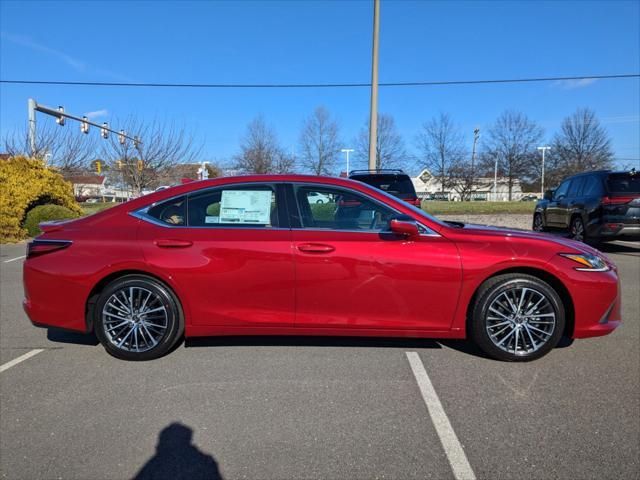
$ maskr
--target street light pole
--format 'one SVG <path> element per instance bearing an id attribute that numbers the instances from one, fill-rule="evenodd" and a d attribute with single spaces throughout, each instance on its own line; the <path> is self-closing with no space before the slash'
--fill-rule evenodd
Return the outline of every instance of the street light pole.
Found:
<path id="1" fill-rule="evenodd" d="M 378 55 L 379 33 L 379 16 L 380 0 L 374 0 L 374 12 L 373 35 L 372 63 L 371 97 L 369 131 L 369 169 L 374 170 L 377 168 L 376 150 L 377 134 L 377 111 L 378 89 Z"/>
<path id="2" fill-rule="evenodd" d="M 495 160 L 494 179 L 494 201 L 497 201 L 497 182 L 498 162 L 498 158 L 497 154 Z"/>
<path id="3" fill-rule="evenodd" d="M 540 146 L 542 147 L 537 147 L 537 150 L 542 151 L 542 160 L 541 181 L 541 198 L 544 197 L 544 186 L 545 164 L 545 152 L 551 148 L 552 147 L 546 146 Z"/>
<path id="4" fill-rule="evenodd" d="M 474 133 L 474 137 L 472 150 L 471 165 L 471 189 L 473 190 L 474 183 L 475 179 L 475 166 L 476 148 L 477 142 L 480 137 L 480 131 L 479 127 L 476 127 L 473 132 Z"/>
<path id="5" fill-rule="evenodd" d="M 346 169 L 347 177 L 349 174 L 349 154 L 355 150 L 353 149 L 341 149 L 341 152 L 346 153 Z"/>

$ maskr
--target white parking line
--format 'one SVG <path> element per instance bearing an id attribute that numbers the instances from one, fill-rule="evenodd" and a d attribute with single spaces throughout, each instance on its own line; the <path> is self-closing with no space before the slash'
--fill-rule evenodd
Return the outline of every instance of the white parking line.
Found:
<path id="1" fill-rule="evenodd" d="M 24 255 L 11 259 L 3 261 L 3 263 L 7 263 L 15 261 L 26 258 L 26 255 Z"/>
<path id="2" fill-rule="evenodd" d="M 44 349 L 34 349 L 19 357 L 4 364 L 0 366 L 0 373 L 1 373 L 10 368 L 36 355 L 44 351 Z"/>
<path id="3" fill-rule="evenodd" d="M 463 448 L 458 439 L 444 410 L 440 401 L 423 364 L 419 356 L 416 352 L 406 352 L 407 357 L 427 408 L 446 455 L 453 471 L 454 477 L 458 480 L 475 480 L 475 475 L 469 463 Z"/>

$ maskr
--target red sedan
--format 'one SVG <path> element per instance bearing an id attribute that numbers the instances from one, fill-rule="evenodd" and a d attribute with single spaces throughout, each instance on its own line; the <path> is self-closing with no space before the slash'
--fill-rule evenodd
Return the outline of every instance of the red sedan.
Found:
<path id="1" fill-rule="evenodd" d="M 224 178 L 196 182 L 159 191 L 82 219 L 42 225 L 44 233 L 29 244 L 24 269 L 25 309 L 33 324 L 94 333 L 109 353 L 124 360 L 147 360 L 166 354 L 183 336 L 250 335 L 325 335 L 470 338 L 492 357 L 512 361 L 532 360 L 549 352 L 563 335 L 577 339 L 608 334 L 621 323 L 617 268 L 605 255 L 581 243 L 537 233 L 443 222 L 398 199 L 363 183 L 337 178 L 289 175 Z M 319 195 L 328 200 L 320 204 L 309 201 Z"/>

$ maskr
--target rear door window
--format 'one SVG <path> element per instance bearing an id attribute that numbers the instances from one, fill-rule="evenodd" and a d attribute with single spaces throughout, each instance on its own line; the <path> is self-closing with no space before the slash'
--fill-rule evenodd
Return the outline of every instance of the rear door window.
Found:
<path id="1" fill-rule="evenodd" d="M 168 226 L 184 226 L 186 223 L 186 197 L 182 195 L 182 197 L 171 199 L 153 206 L 146 212 L 148 216 Z"/>
<path id="2" fill-rule="evenodd" d="M 231 226 L 244 227 L 257 227 L 274 228 L 279 226 L 275 189 L 272 185 L 259 184 L 251 185 L 222 187 L 193 194 L 188 199 L 188 226 L 197 227 L 223 228 Z"/>
<path id="3" fill-rule="evenodd" d="M 582 190 L 583 190 L 582 196 L 589 197 L 595 197 L 602 196 L 603 192 L 602 191 L 602 186 L 601 179 L 596 176 L 589 176 L 586 180 Z"/>
<path id="4" fill-rule="evenodd" d="M 569 187 L 567 194 L 567 198 L 573 198 L 580 197 L 582 192 L 582 187 L 585 181 L 585 177 L 579 177 L 572 180 Z"/>

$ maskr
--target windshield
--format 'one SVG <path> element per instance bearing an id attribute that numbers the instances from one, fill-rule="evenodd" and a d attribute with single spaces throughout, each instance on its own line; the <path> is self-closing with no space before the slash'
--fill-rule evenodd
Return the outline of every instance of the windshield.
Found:
<path id="1" fill-rule="evenodd" d="M 349 178 L 365 183 L 381 190 L 399 198 L 405 199 L 409 198 L 411 199 L 416 198 L 415 189 L 409 177 L 405 175 L 385 175 L 378 174 L 374 175 L 354 175 Z"/>
<path id="2" fill-rule="evenodd" d="M 619 174 L 610 174 L 607 180 L 608 191 L 613 194 L 636 194 L 640 193 L 640 174 L 624 173 Z"/>

